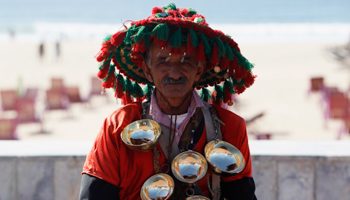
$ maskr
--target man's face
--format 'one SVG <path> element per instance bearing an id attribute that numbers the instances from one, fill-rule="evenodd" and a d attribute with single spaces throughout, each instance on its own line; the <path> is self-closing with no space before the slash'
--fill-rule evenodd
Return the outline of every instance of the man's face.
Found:
<path id="1" fill-rule="evenodd" d="M 194 54 L 189 54 L 184 55 L 186 48 L 182 46 L 182 53 L 178 55 L 171 55 L 169 59 L 170 48 L 165 48 L 161 49 L 158 45 L 152 44 L 149 50 L 148 54 L 148 60 L 143 65 L 143 69 L 147 78 L 151 82 L 153 82 L 156 87 L 166 98 L 175 99 L 183 99 L 192 89 L 193 84 L 199 80 L 203 72 L 204 64 L 199 66 Z M 147 64 L 150 71 L 147 70 Z"/>

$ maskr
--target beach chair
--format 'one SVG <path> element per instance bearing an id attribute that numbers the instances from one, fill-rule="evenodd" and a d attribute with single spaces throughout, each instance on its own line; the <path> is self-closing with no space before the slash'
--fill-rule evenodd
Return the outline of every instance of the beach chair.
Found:
<path id="1" fill-rule="evenodd" d="M 69 106 L 69 101 L 67 96 L 63 91 L 59 90 L 50 89 L 46 91 L 46 103 L 45 110 L 67 110 Z"/>
<path id="2" fill-rule="evenodd" d="M 24 98 L 28 98 L 31 99 L 36 100 L 37 97 L 39 92 L 38 88 L 27 88 L 25 94 L 24 93 Z"/>
<path id="3" fill-rule="evenodd" d="M 102 97 L 106 98 L 106 102 L 109 103 L 109 99 L 108 95 L 102 95 L 101 92 L 102 87 L 101 86 L 102 82 L 103 81 L 98 78 L 94 76 L 95 77 L 91 77 L 91 89 L 89 95 L 87 99 L 88 99 L 89 102 L 91 98 L 91 97 L 96 96 Z"/>
<path id="4" fill-rule="evenodd" d="M 2 90 L 0 91 L 1 97 L 1 107 L 3 111 L 14 110 L 15 110 L 15 102 L 17 98 L 17 94 L 15 90 Z"/>
<path id="5" fill-rule="evenodd" d="M 84 103 L 88 100 L 81 98 L 80 94 L 79 89 L 78 87 L 65 87 L 65 92 L 67 96 L 70 103 Z"/>
<path id="6" fill-rule="evenodd" d="M 64 82 L 62 78 L 51 78 L 51 89 L 54 90 L 59 90 L 63 91 L 65 87 L 64 84 Z"/>
<path id="7" fill-rule="evenodd" d="M 0 118 L 0 140 L 14 140 L 18 139 L 16 131 L 17 123 L 17 119 L 13 118 L 12 119 L 4 118 Z"/>
<path id="8" fill-rule="evenodd" d="M 17 113 L 17 119 L 19 124 L 26 123 L 39 123 L 40 125 L 40 131 L 38 132 L 44 132 L 43 127 L 43 123 L 41 115 L 37 114 L 35 106 L 35 99 L 29 98 L 21 98 L 17 100 L 16 101 L 16 105 L 15 105 Z"/>

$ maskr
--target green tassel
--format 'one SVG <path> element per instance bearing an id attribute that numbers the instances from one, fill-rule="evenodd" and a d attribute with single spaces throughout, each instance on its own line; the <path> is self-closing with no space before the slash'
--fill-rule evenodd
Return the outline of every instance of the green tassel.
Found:
<path id="1" fill-rule="evenodd" d="M 174 3 L 170 3 L 168 5 L 161 7 L 165 10 L 167 9 L 170 10 L 176 10 L 177 9 L 175 4 Z"/>
<path id="2" fill-rule="evenodd" d="M 203 101 L 208 102 L 210 101 L 212 97 L 211 96 L 210 92 L 207 88 L 203 87 L 200 93 L 200 96 Z"/>
<path id="3" fill-rule="evenodd" d="M 225 80 L 224 84 L 223 88 L 224 86 L 224 89 L 228 89 L 231 94 L 234 94 L 235 92 L 233 87 L 233 83 L 227 80 Z"/>
<path id="4" fill-rule="evenodd" d="M 109 35 L 104 38 L 102 43 L 103 43 L 110 40 L 112 36 L 113 35 Z"/>
<path id="5" fill-rule="evenodd" d="M 170 34 L 170 30 L 167 24 L 168 23 L 161 23 L 157 25 L 152 31 L 151 35 L 153 36 L 157 36 L 157 39 L 160 40 L 164 40 L 164 41 L 168 40 L 169 34 Z"/>
<path id="6" fill-rule="evenodd" d="M 198 13 L 197 12 L 196 10 L 192 8 L 188 8 L 189 13 L 190 15 L 194 15 Z"/>
<path id="7" fill-rule="evenodd" d="M 230 61 L 234 59 L 234 57 L 231 47 L 227 44 L 229 43 L 225 42 L 225 46 L 227 54 L 228 60 Z"/>
<path id="8" fill-rule="evenodd" d="M 137 98 L 142 98 L 144 96 L 143 91 L 139 84 L 136 82 L 135 81 L 133 85 L 134 97 Z"/>
<path id="9" fill-rule="evenodd" d="M 126 36 L 124 40 L 125 43 L 128 44 L 132 44 L 132 40 L 131 38 L 134 33 L 136 29 L 136 25 L 134 25 L 128 29 L 127 32 Z"/>
<path id="10" fill-rule="evenodd" d="M 150 46 L 150 36 L 149 35 L 145 35 L 144 40 L 143 46 L 149 48 Z"/>
<path id="11" fill-rule="evenodd" d="M 239 52 L 234 48 L 232 48 L 232 50 L 235 56 L 237 57 L 239 65 L 242 66 L 244 66 L 244 69 L 247 71 L 251 71 L 251 70 L 254 66 Z"/>
<path id="12" fill-rule="evenodd" d="M 212 50 L 205 35 L 203 34 L 201 34 L 200 38 L 201 36 L 201 41 L 203 41 L 204 48 L 205 54 L 210 55 L 211 57 L 211 52 Z"/>
<path id="13" fill-rule="evenodd" d="M 109 67 L 108 74 L 106 78 L 102 80 L 105 81 L 112 75 L 116 75 L 114 74 L 115 70 L 115 65 L 113 64 L 112 63 Z"/>
<path id="14" fill-rule="evenodd" d="M 144 94 L 145 94 L 147 99 L 150 99 L 154 88 L 152 85 L 148 84 L 147 85 L 144 89 Z"/>
<path id="15" fill-rule="evenodd" d="M 197 36 L 197 35 L 193 29 L 190 29 L 189 33 L 191 36 L 191 40 L 192 46 L 197 47 L 199 46 L 199 40 Z"/>
<path id="16" fill-rule="evenodd" d="M 181 28 L 178 28 L 178 30 L 174 32 L 170 39 L 170 41 L 169 46 L 175 48 L 181 48 L 182 40 L 182 35 Z"/>
<path id="17" fill-rule="evenodd" d="M 223 100 L 224 94 L 223 89 L 221 85 L 215 84 L 214 88 L 216 92 L 216 96 L 215 97 L 216 101 L 219 100 L 220 100 L 221 103 Z"/>
<path id="18" fill-rule="evenodd" d="M 219 52 L 219 58 L 220 60 L 222 56 L 226 54 L 226 49 L 221 39 L 217 37 L 215 37 L 215 39 Z"/>
<path id="19" fill-rule="evenodd" d="M 134 40 L 136 43 L 140 43 L 143 39 L 145 37 L 145 33 L 147 30 L 146 26 L 141 26 L 138 31 L 137 34 L 134 35 Z"/>
<path id="20" fill-rule="evenodd" d="M 115 88 L 119 82 L 122 86 L 123 92 L 125 92 L 125 82 L 124 78 L 121 74 L 117 74 L 116 77 L 116 83 L 117 81 Z"/>
<path id="21" fill-rule="evenodd" d="M 125 91 L 127 95 L 129 95 L 134 96 L 133 86 L 131 81 L 130 79 L 126 77 L 125 80 Z"/>

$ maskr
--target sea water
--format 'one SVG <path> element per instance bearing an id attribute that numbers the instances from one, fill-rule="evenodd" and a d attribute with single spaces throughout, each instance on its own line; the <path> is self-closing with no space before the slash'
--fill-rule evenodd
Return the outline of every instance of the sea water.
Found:
<path id="1" fill-rule="evenodd" d="M 295 0 L 291 1 L 281 0 L 248 0 L 244 1 L 232 0 L 213 1 L 207 0 L 179 0 L 173 2 L 179 7 L 194 8 L 206 17 L 207 21 L 214 29 L 218 29 L 231 36 L 238 42 L 243 41 L 249 42 L 264 41 L 287 41 L 291 42 L 304 41 L 346 42 L 350 37 L 350 0 Z M 164 6 L 165 1 L 152 1 L 88 0 L 30 0 L 0 0 L 0 42 L 12 39 L 37 42 L 44 41 L 52 41 L 64 39 L 75 40 L 92 40 L 101 41 L 106 35 L 113 34 L 125 25 L 129 24 L 128 20 L 140 20 L 150 15 L 153 6 Z"/>

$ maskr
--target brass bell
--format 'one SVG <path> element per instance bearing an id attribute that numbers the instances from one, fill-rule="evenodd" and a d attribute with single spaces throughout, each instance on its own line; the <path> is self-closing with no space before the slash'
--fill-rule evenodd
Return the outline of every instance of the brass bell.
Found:
<path id="1" fill-rule="evenodd" d="M 182 153 L 181 153 L 174 158 L 172 162 L 172 167 L 171 165 L 172 172 L 176 178 L 182 182 L 189 183 L 194 183 L 204 177 L 207 171 L 208 167 L 207 162 L 204 157 L 204 156 L 197 152 L 193 151 L 187 151 Z"/>
<path id="2" fill-rule="evenodd" d="M 154 175 L 147 179 L 143 185 L 141 189 L 140 194 L 142 200 L 165 200 L 169 198 L 172 194 L 174 190 L 174 180 L 168 175 L 163 173 L 159 173 L 159 174 Z"/>
<path id="3" fill-rule="evenodd" d="M 213 140 L 206 145 L 204 150 L 206 159 L 207 159 L 209 166 L 213 173 L 223 176 L 231 176 L 240 172 L 245 168 L 245 160 L 241 152 L 234 146 L 224 141 L 218 140 Z"/>
<path id="4" fill-rule="evenodd" d="M 121 138 L 128 148 L 138 151 L 142 151 L 144 152 L 149 150 L 153 148 L 158 142 L 159 138 L 161 134 L 161 130 L 160 125 L 156 122 L 152 120 L 148 119 L 141 119 L 143 120 L 138 120 L 129 124 L 129 125 L 125 127 L 121 133 Z"/>

